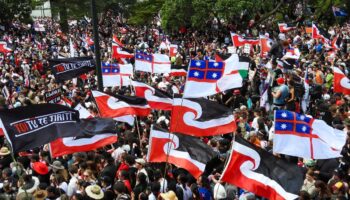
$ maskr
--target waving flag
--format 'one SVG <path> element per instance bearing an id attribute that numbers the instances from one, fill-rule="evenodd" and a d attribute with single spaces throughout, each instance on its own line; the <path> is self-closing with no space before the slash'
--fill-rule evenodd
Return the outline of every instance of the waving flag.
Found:
<path id="1" fill-rule="evenodd" d="M 268 57 L 268 53 L 269 53 L 273 43 L 273 40 L 270 39 L 266 37 L 261 35 L 260 38 L 260 57 L 266 57 L 264 58 Z"/>
<path id="2" fill-rule="evenodd" d="M 334 72 L 334 92 L 344 93 L 342 94 L 346 95 L 350 95 L 350 79 L 346 76 L 345 75 L 338 67 L 335 67 L 333 68 Z"/>
<path id="3" fill-rule="evenodd" d="M 122 86 L 127 86 L 131 84 L 131 80 L 130 77 L 133 73 L 133 68 L 132 64 L 128 64 L 124 65 L 120 64 L 116 64 L 102 63 L 102 67 L 101 65 L 102 70 L 103 84 L 105 87 Z"/>
<path id="4" fill-rule="evenodd" d="M 340 49 L 337 43 L 338 39 L 338 36 L 335 36 L 332 40 L 331 44 L 331 48 L 336 51 Z"/>
<path id="5" fill-rule="evenodd" d="M 231 133 L 235 131 L 237 127 L 234 118 L 232 111 L 228 108 L 216 102 L 201 98 L 182 99 L 178 97 L 173 99 L 173 104 L 171 120 L 170 127 L 170 132 L 176 132 L 199 137 L 204 136 L 218 135 L 222 134 Z"/>
<path id="6" fill-rule="evenodd" d="M 329 126 L 322 120 L 314 119 L 305 115 L 285 110 L 275 110 L 275 130 L 273 151 L 276 153 L 280 153 L 310 159 L 323 159 L 336 158 L 341 156 L 340 153 L 346 141 L 346 133 Z"/>
<path id="7" fill-rule="evenodd" d="M 118 39 L 116 35 L 113 35 L 112 44 L 117 45 L 117 46 L 122 48 L 123 46 L 124 48 L 124 44 L 122 44 L 122 42 Z"/>
<path id="8" fill-rule="evenodd" d="M 332 6 L 332 10 L 335 17 L 344 17 L 348 16 L 348 14 L 346 10 L 338 7 Z"/>
<path id="9" fill-rule="evenodd" d="M 169 53 L 169 57 L 175 57 L 177 55 L 178 51 L 178 45 L 172 44 L 170 46 Z"/>
<path id="10" fill-rule="evenodd" d="M 313 22 L 312 27 L 312 38 L 315 39 L 322 39 L 320 40 L 324 43 L 329 43 L 330 40 L 329 39 L 330 37 L 328 33 L 323 29 L 319 27 L 315 24 Z"/>
<path id="11" fill-rule="evenodd" d="M 217 62 L 221 62 L 221 61 L 225 63 L 225 68 L 227 68 L 227 70 L 232 72 L 237 71 L 238 71 L 242 78 L 247 78 L 248 76 L 249 67 L 251 62 L 251 60 L 249 57 L 245 56 L 240 56 L 237 54 L 230 54 L 224 55 L 220 54 L 216 54 L 216 56 L 215 58 Z"/>
<path id="12" fill-rule="evenodd" d="M 171 71 L 171 63 L 168 56 L 163 54 L 149 54 L 145 52 L 139 51 L 137 51 L 135 57 L 135 70 L 147 72 L 162 74 L 163 73 L 170 73 Z"/>
<path id="13" fill-rule="evenodd" d="M 7 43 L 3 41 L 0 41 L 0 53 L 6 54 L 12 52 L 12 49 L 8 47 L 7 48 Z"/>
<path id="14" fill-rule="evenodd" d="M 3 129 L 7 139 L 10 143 L 14 152 L 29 150 L 46 144 L 59 138 L 92 135 L 96 135 L 107 132 L 110 133 L 115 133 L 115 122 L 111 119 L 89 118 L 91 119 L 79 119 L 79 113 L 75 110 L 62 105 L 52 104 L 38 104 L 34 105 L 10 109 L 0 110 L 0 127 Z"/>
<path id="15" fill-rule="evenodd" d="M 151 129 L 149 140 L 149 144 L 147 158 L 147 162 L 168 162 L 180 168 L 185 168 L 193 177 L 198 178 L 204 172 L 207 162 L 214 158 L 217 154 L 210 147 L 204 143 L 198 138 L 190 136 L 174 133 L 170 133 L 165 130 L 155 126 L 154 125 Z"/>
<path id="16" fill-rule="evenodd" d="M 150 86 L 144 83 L 135 81 L 132 81 L 132 84 L 135 89 L 135 95 L 139 97 L 145 98 L 152 109 L 163 110 L 171 110 L 172 106 L 173 100 L 171 95 L 159 89 Z"/>
<path id="17" fill-rule="evenodd" d="M 288 32 L 288 31 L 296 29 L 296 26 L 293 25 L 288 23 L 278 23 L 279 31 L 282 33 Z"/>
<path id="18" fill-rule="evenodd" d="M 231 59 L 224 62 L 217 62 L 197 60 L 191 60 L 188 75 L 184 92 L 184 97 L 195 97 L 193 98 L 208 96 L 213 95 L 217 93 L 222 92 L 229 89 L 241 87 L 243 79 L 239 73 L 237 66 L 235 66 L 235 60 Z"/>
<path id="19" fill-rule="evenodd" d="M 284 56 L 283 56 L 286 60 L 290 59 L 294 59 L 295 60 L 299 59 L 301 54 L 300 55 L 300 50 L 298 48 L 294 47 L 288 47 L 286 50 L 286 52 Z"/>
<path id="20" fill-rule="evenodd" d="M 283 199 L 292 200 L 298 198 L 298 194 L 303 184 L 303 176 L 304 174 L 301 169 L 297 165 L 275 157 L 270 153 L 262 149 L 257 147 L 240 137 L 236 135 L 235 140 L 232 144 L 232 149 L 227 163 L 221 176 L 221 181 L 226 182 L 248 191 L 265 198 L 272 200 L 285 200 Z"/>
<path id="21" fill-rule="evenodd" d="M 238 47 L 240 46 L 244 46 L 246 44 L 254 45 L 258 45 L 259 43 L 259 39 L 253 38 L 242 37 L 242 36 L 236 34 L 231 32 L 231 37 L 233 42 L 233 46 Z"/>
<path id="22" fill-rule="evenodd" d="M 146 100 L 147 99 L 135 97 L 130 97 L 119 95 L 111 96 L 101 92 L 97 91 L 92 91 L 92 94 L 95 99 L 95 101 L 99 110 L 101 117 L 108 117 L 112 118 L 125 116 L 130 115 L 143 116 L 147 116 L 150 112 L 151 110 Z"/>
<path id="23" fill-rule="evenodd" d="M 64 155 L 71 154 L 77 152 L 82 152 L 94 150 L 116 142 L 117 138 L 116 134 L 106 133 L 107 134 L 103 134 L 88 136 L 72 137 L 60 138 L 50 143 L 50 151 L 53 158 L 58 157 Z M 92 118 L 92 116 L 87 109 L 78 104 L 74 109 L 78 111 L 79 111 L 80 119 L 91 118 Z"/>
<path id="24" fill-rule="evenodd" d="M 171 71 L 169 75 L 172 76 L 187 76 L 187 66 L 182 66 L 172 65 L 171 67 Z"/>
<path id="25" fill-rule="evenodd" d="M 134 54 L 130 52 L 124 48 L 121 47 L 117 44 L 113 43 L 112 46 L 112 58 L 119 59 L 123 58 L 125 59 L 129 59 L 134 57 Z"/>

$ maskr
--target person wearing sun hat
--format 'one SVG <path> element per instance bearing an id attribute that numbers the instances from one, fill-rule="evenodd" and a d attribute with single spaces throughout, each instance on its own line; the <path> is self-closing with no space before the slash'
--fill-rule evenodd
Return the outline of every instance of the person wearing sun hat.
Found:
<path id="1" fill-rule="evenodd" d="M 36 190 L 38 191 L 34 192 L 33 196 L 35 200 L 45 200 L 48 195 L 48 192 L 45 190 Z"/>
<path id="2" fill-rule="evenodd" d="M 162 200 L 178 200 L 178 199 L 174 191 L 169 191 L 165 193 L 161 193 L 160 196 Z"/>
<path id="3" fill-rule="evenodd" d="M 87 187 L 86 187 L 85 191 L 87 196 L 91 198 L 92 199 L 96 200 L 103 199 L 104 195 L 104 193 L 101 188 L 100 186 L 96 185 L 91 185 Z"/>
<path id="4" fill-rule="evenodd" d="M 3 146 L 2 148 L 1 146 L 0 153 L 0 169 L 3 169 L 10 166 L 10 164 L 12 161 L 11 154 L 10 156 L 11 152 L 8 147 Z"/>
<path id="5" fill-rule="evenodd" d="M 39 178 L 40 182 L 41 183 L 45 183 L 49 184 L 50 183 L 49 178 L 50 177 L 49 174 L 49 169 L 47 165 L 45 163 L 41 162 L 35 162 L 32 164 L 33 174 L 35 175 Z"/>

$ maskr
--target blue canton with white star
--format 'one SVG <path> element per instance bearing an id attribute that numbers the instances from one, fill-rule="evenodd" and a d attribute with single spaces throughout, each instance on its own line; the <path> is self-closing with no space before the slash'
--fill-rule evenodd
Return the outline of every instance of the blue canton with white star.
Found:
<path id="1" fill-rule="evenodd" d="M 215 82 L 222 77 L 224 68 L 224 63 L 222 62 L 215 62 L 199 60 L 191 60 L 189 70 L 188 76 L 188 80 L 202 82 Z"/>
<path id="2" fill-rule="evenodd" d="M 308 117 L 304 115 L 289 111 L 285 110 L 276 110 L 275 117 L 275 133 L 281 133 L 281 134 L 289 132 L 289 133 L 294 134 L 292 133 L 299 134 L 311 134 L 312 128 L 312 118 Z"/>
<path id="3" fill-rule="evenodd" d="M 102 70 L 102 74 L 105 75 L 110 75 L 119 74 L 120 72 L 120 66 L 117 64 L 102 63 L 102 67 L 101 65 Z"/>

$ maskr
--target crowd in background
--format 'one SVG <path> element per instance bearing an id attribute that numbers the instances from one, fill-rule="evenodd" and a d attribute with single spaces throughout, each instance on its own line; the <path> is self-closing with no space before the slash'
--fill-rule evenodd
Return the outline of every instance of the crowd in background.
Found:
<path id="1" fill-rule="evenodd" d="M 164 163 L 147 163 L 146 158 L 150 128 L 154 122 L 167 129 L 170 119 L 170 113 L 163 111 L 153 111 L 148 117 L 139 119 L 139 128 L 118 122 L 118 143 L 90 152 L 81 152 L 53 159 L 46 146 L 21 153 L 13 158 L 4 137 L 0 140 L 0 199 L 93 199 L 120 200 L 135 199 L 196 200 L 253 199 L 260 198 L 247 191 L 219 181 L 220 174 L 223 169 L 232 138 L 232 134 L 200 138 L 218 153 L 215 162 L 211 163 L 203 175 L 197 181 L 186 171 Z M 252 37 L 264 35 L 275 41 L 268 56 L 261 59 L 259 46 L 254 46 L 248 55 L 252 60 L 248 78 L 244 80 L 243 87 L 234 89 L 209 97 L 233 110 L 238 127 L 236 132 L 257 146 L 271 152 L 273 140 L 273 108 L 286 109 L 307 114 L 325 121 L 330 125 L 348 132 L 350 128 L 350 96 L 333 92 L 333 66 L 339 67 L 347 76 L 350 71 L 350 24 L 329 27 L 328 31 L 333 37 L 338 36 L 339 49 L 336 53 L 332 52 L 319 40 L 312 39 L 303 26 L 284 34 L 278 33 L 278 28 L 258 26 L 245 30 L 235 30 L 235 25 L 227 23 L 222 31 L 214 23 L 205 33 L 189 29 L 182 29 L 175 33 L 167 34 L 168 40 L 179 46 L 178 54 L 171 60 L 173 65 L 187 66 L 190 59 L 198 59 L 203 60 L 205 56 L 215 59 L 216 53 L 227 54 L 232 43 L 229 31 Z M 78 57 L 94 55 L 94 48 L 85 41 L 87 37 L 93 38 L 91 22 L 87 19 L 70 22 L 69 33 L 62 33 L 58 22 L 50 18 L 40 18 L 35 20 L 44 26 L 46 31 L 35 31 L 33 27 L 14 20 L 4 31 L 0 31 L 1 40 L 6 41 L 13 51 L 7 54 L 0 54 L 0 89 L 7 87 L 10 96 L 0 95 L 1 109 L 13 108 L 35 104 L 45 103 L 44 93 L 60 87 L 64 96 L 72 102 L 72 108 L 79 103 L 86 107 L 94 116 L 98 116 L 98 111 L 91 95 L 91 89 L 97 89 L 97 79 L 94 71 L 62 84 L 56 83 L 48 63 L 49 59 L 70 56 L 70 40 L 74 47 L 74 55 Z M 342 151 L 343 158 L 323 160 L 308 160 L 280 155 L 276 155 L 296 163 L 305 170 L 305 181 L 300 193 L 300 199 L 346 199 L 350 197 L 350 141 L 348 140 Z M 112 54 L 112 38 L 115 33 L 128 50 L 142 49 L 149 52 L 170 53 L 159 48 L 165 33 L 158 25 L 143 27 L 131 27 L 121 22 L 119 18 L 109 11 L 99 23 L 99 32 L 102 61 L 113 63 Z M 168 74 L 159 75 L 136 71 L 133 79 L 142 81 L 172 94 L 182 92 L 186 77 L 172 77 Z M 299 48 L 301 55 L 292 69 L 280 69 L 273 59 L 283 57 L 283 52 L 289 47 Z M 131 87 L 104 88 L 104 92 L 111 94 L 133 95 L 134 91 Z M 268 86 L 270 107 L 259 104 L 266 85 Z M 311 88 L 307 90 L 303 85 L 307 73 Z M 264 83 L 268 76 L 274 77 L 272 82 Z M 239 53 L 244 54 L 242 49 L 236 49 Z"/>

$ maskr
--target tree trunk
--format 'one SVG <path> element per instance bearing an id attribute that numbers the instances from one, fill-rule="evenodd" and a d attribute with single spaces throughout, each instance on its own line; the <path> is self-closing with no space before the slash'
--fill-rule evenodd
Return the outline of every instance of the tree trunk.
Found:
<path id="1" fill-rule="evenodd" d="M 64 1 L 60 1 L 59 10 L 60 17 L 60 21 L 61 31 L 64 33 L 68 33 L 69 29 L 68 22 L 68 15 L 67 10 L 66 1 L 62 0 Z"/>

